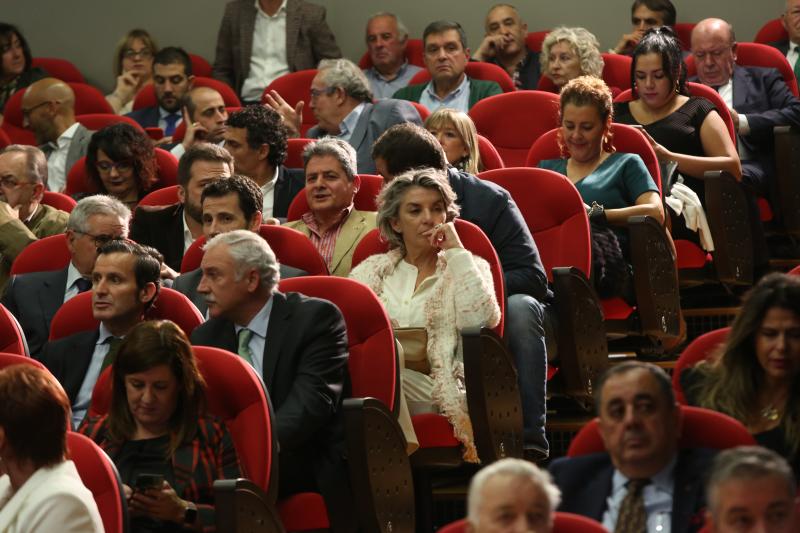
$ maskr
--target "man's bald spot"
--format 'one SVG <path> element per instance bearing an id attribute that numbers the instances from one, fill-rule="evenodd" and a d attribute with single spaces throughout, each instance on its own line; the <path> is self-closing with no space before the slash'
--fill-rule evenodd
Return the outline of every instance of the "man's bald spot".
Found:
<path id="1" fill-rule="evenodd" d="M 735 38 L 734 31 L 732 25 L 723 19 L 715 18 L 707 18 L 697 23 L 693 29 L 692 33 L 692 37 L 701 33 L 714 33 L 721 32 L 727 39 L 730 44 L 734 44 Z"/>
<path id="2" fill-rule="evenodd" d="M 47 101 L 59 102 L 70 109 L 74 109 L 75 97 L 73 90 L 64 82 L 55 78 L 44 78 L 30 85 L 26 91 L 23 98 L 27 102 L 34 102 L 33 105 Z"/>

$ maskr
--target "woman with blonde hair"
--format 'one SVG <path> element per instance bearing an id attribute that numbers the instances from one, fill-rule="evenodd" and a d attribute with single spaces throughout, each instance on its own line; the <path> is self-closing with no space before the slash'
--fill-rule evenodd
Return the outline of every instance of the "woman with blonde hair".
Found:
<path id="1" fill-rule="evenodd" d="M 449 164 L 464 172 L 475 175 L 482 170 L 482 165 L 480 160 L 477 130 L 472 120 L 466 113 L 450 108 L 440 108 L 430 115 L 425 122 L 425 128 L 437 138 L 445 153 Z"/>
<path id="2" fill-rule="evenodd" d="M 133 28 L 119 42 L 116 48 L 114 59 L 114 74 L 116 78 L 116 85 L 114 91 L 105 97 L 117 114 L 126 114 L 132 111 L 133 100 L 140 89 L 152 79 L 152 64 L 154 55 L 158 52 L 158 47 L 154 40 L 146 30 Z"/>
<path id="3" fill-rule="evenodd" d="M 549 32 L 542 44 L 542 51 L 540 55 L 542 73 L 553 81 L 558 91 L 571 80 L 581 76 L 593 76 L 598 78 L 602 76 L 604 64 L 599 48 L 599 42 L 593 34 L 584 28 L 580 27 L 568 27 L 560 26 Z"/>

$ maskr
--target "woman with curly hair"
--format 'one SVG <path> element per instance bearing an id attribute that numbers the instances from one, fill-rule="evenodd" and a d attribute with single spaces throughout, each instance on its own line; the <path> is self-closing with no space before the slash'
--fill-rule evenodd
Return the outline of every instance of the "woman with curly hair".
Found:
<path id="1" fill-rule="evenodd" d="M 99 193 L 110 195 L 116 198 L 133 210 L 144 195 L 151 190 L 157 179 L 157 168 L 154 149 L 150 140 L 143 132 L 126 123 L 118 123 L 106 127 L 93 134 L 86 156 L 86 172 L 91 192 L 76 195 L 81 197 Z"/>
<path id="2" fill-rule="evenodd" d="M 585 75 L 597 77 L 601 77 L 604 65 L 599 49 L 599 42 L 593 34 L 584 28 L 578 27 L 566 27 L 562 26 L 554 29 L 547 35 L 542 44 L 542 50 L 540 57 L 542 74 L 551 79 L 558 91 L 572 79 Z"/>
<path id="3" fill-rule="evenodd" d="M 475 175 L 482 170 L 478 148 L 478 135 L 473 121 L 466 113 L 450 108 L 440 108 L 429 116 L 425 121 L 424 127 L 435 136 L 444 150 L 449 164 L 464 172 Z"/>

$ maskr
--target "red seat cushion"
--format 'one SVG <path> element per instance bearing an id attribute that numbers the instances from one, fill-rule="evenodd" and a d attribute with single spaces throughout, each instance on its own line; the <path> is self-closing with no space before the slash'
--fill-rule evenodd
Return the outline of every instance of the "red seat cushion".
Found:
<path id="1" fill-rule="evenodd" d="M 621 298 L 617 297 L 612 298 L 601 300 L 601 304 L 605 320 L 626 320 L 635 310 L 635 308 L 631 306 Z"/>
<path id="2" fill-rule="evenodd" d="M 277 505 L 280 517 L 286 531 L 325 530 L 329 529 L 330 525 L 325 504 L 320 494 L 316 493 L 298 493 L 278 502 Z"/>
<path id="3" fill-rule="evenodd" d="M 420 448 L 452 447 L 456 447 L 460 446 L 460 442 L 454 437 L 454 429 L 445 416 L 431 413 L 416 415 L 412 417 L 412 422 L 414 429 L 419 441 Z"/>
<path id="4" fill-rule="evenodd" d="M 695 244 L 686 240 L 675 240 L 675 245 L 677 256 L 677 264 L 679 269 L 696 268 L 703 268 L 711 259 L 710 255 Z"/>

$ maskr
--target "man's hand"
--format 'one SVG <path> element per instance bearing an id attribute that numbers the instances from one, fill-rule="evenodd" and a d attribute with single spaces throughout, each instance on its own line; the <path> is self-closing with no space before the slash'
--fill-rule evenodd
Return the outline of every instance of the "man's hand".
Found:
<path id="1" fill-rule="evenodd" d="M 503 50 L 514 38 L 510 36 L 507 37 L 501 34 L 497 34 L 493 35 L 486 35 L 473 56 L 475 60 L 482 61 L 496 57 L 497 53 Z"/>
<path id="2" fill-rule="evenodd" d="M 614 48 L 614 52 L 618 54 L 622 54 L 627 50 L 636 46 L 643 35 L 644 31 L 638 29 L 628 34 L 623 34 L 616 46 Z"/>
<path id="3" fill-rule="evenodd" d="M 187 151 L 195 142 L 199 142 L 203 140 L 207 137 L 208 133 L 207 129 L 198 122 L 192 122 L 186 107 L 182 107 L 183 123 L 185 124 L 186 128 L 182 144 Z"/>
<path id="4" fill-rule="evenodd" d="M 13 219 L 19 220 L 20 216 L 19 214 L 21 206 L 13 207 L 5 201 L 0 201 L 0 219 L 15 220 Z"/>
<path id="5" fill-rule="evenodd" d="M 301 99 L 293 109 L 276 91 L 272 90 L 265 97 L 265 105 L 267 105 L 277 112 L 281 117 L 285 126 L 287 127 L 290 137 L 299 137 L 301 129 L 302 113 L 304 107 L 304 103 Z"/>
<path id="6" fill-rule="evenodd" d="M 730 108 L 729 109 L 730 115 L 732 119 L 734 127 L 734 129 L 737 134 L 739 133 L 740 125 L 739 115 L 734 109 Z"/>

